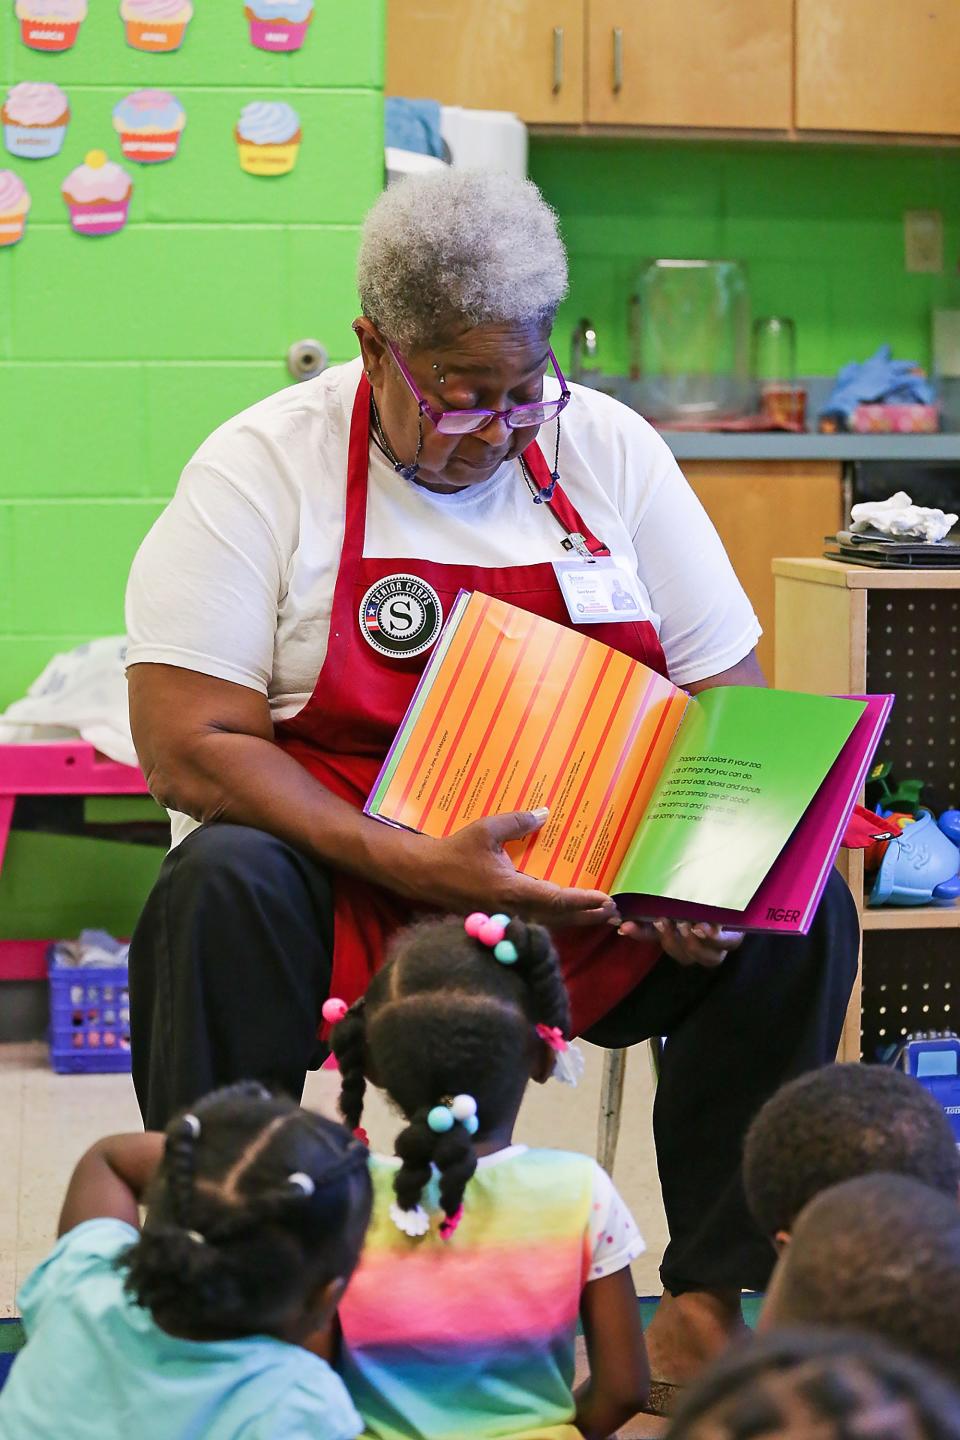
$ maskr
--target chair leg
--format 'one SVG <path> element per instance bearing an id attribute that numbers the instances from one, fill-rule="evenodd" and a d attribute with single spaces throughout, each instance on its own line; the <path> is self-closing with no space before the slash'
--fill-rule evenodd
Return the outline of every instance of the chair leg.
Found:
<path id="1" fill-rule="evenodd" d="M 605 1051 L 601 1087 L 597 1150 L 598 1162 L 608 1174 L 612 1173 L 616 1156 L 621 1118 L 627 1055 L 627 1049 L 609 1049 Z"/>

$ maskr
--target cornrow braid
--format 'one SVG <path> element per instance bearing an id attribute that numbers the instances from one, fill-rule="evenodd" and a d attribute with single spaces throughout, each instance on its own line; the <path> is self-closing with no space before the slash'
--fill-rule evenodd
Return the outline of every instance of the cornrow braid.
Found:
<path id="1" fill-rule="evenodd" d="M 164 1151 L 164 1159 L 172 1219 L 187 1232 L 193 1231 L 194 1189 L 196 1165 L 196 1147 L 202 1128 L 200 1120 L 193 1113 L 187 1112 L 174 1117 L 167 1127 Z M 269 1092 L 256 1081 L 241 1081 L 216 1093 L 216 1098 L 225 1103 L 236 1100 L 269 1099 Z"/>
<path id="2" fill-rule="evenodd" d="M 164 1155 L 172 1216 L 177 1225 L 186 1231 L 191 1230 L 195 1169 L 195 1131 L 190 1122 L 196 1118 L 183 1115 L 175 1118 L 167 1128 Z"/>
<path id="3" fill-rule="evenodd" d="M 366 1087 L 366 1015 L 365 1002 L 363 997 L 351 1006 L 342 1020 L 331 1031 L 331 1045 L 340 1070 L 341 1086 L 339 1105 L 342 1116 L 350 1129 L 355 1132 L 361 1125 Z"/>

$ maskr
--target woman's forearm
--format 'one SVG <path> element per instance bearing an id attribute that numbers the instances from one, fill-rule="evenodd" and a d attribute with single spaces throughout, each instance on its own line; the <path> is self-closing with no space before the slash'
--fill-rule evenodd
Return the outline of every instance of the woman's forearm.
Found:
<path id="1" fill-rule="evenodd" d="M 332 793 L 270 739 L 252 735 L 211 730 L 179 745 L 175 754 L 159 758 L 146 775 L 151 792 L 161 804 L 187 814 L 202 823 L 228 822 L 262 829 L 323 862 L 372 879 L 390 873 L 394 889 L 399 879 L 389 864 L 393 832 Z"/>

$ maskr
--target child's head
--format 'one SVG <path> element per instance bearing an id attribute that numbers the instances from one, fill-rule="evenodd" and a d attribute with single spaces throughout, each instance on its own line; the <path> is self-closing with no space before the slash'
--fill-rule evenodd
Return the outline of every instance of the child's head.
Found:
<path id="1" fill-rule="evenodd" d="M 205 1097 L 167 1126 L 165 1154 L 147 1195 L 148 1210 L 141 1237 L 124 1255 L 129 1293 L 152 1313 L 161 1328 L 196 1339 L 216 1339 L 260 1332 L 294 1339 L 322 1325 L 355 1266 L 369 1218 L 371 1198 L 366 1149 L 341 1126 L 270 1093 L 254 1082 L 245 1082 Z"/>
<path id="2" fill-rule="evenodd" d="M 900 1071 L 875 1065 L 833 1064 L 811 1072 L 785 1085 L 761 1108 L 746 1136 L 743 1171 L 747 1202 L 757 1224 L 772 1239 L 786 1239 L 799 1212 L 821 1191 L 848 1179 L 879 1171 L 910 1176 L 956 1200 L 960 1183 L 960 1159 L 950 1125 L 941 1107 L 921 1085 Z"/>
<path id="3" fill-rule="evenodd" d="M 342 1075 L 341 1109 L 349 1126 L 359 1127 L 367 1078 L 387 1093 L 409 1122 L 395 1141 L 402 1164 L 394 1182 L 398 1203 L 402 1210 L 414 1210 L 435 1165 L 440 1172 L 440 1203 L 449 1220 L 458 1213 L 465 1187 L 476 1167 L 475 1141 L 509 1134 L 529 1079 L 549 1076 L 555 1056 L 535 1027 L 546 1026 L 567 1038 L 570 1024 L 569 1001 L 547 930 L 515 919 L 506 926 L 505 939 L 516 955 L 514 963 L 500 963 L 490 945 L 466 933 L 463 919 L 452 918 L 415 925 L 397 936 L 385 965 L 374 978 L 365 997 L 334 1027 L 332 1044 Z M 427 1118 L 441 1103 L 465 1094 L 476 1102 L 476 1132 L 470 1119 L 439 1132 L 431 1128 Z"/>
<path id="4" fill-rule="evenodd" d="M 765 1332 L 782 1325 L 821 1324 L 857 1329 L 881 1337 L 940 1367 L 956 1383 L 960 1383 L 960 1211 L 955 1201 L 910 1178 L 877 1173 L 842 1183 L 816 1197 L 798 1218 L 791 1242 L 776 1266 L 760 1323 Z"/>
<path id="5" fill-rule="evenodd" d="M 667 1431 L 668 1440 L 830 1440 L 960 1440 L 960 1394 L 923 1364 L 866 1335 L 817 1329 L 797 1329 L 759 1338 L 724 1357 L 683 1399 Z"/>

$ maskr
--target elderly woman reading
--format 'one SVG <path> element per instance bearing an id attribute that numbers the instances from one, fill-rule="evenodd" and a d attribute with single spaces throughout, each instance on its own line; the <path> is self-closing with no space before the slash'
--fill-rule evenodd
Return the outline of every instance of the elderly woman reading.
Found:
<path id="1" fill-rule="evenodd" d="M 367 216 L 359 257 L 359 359 L 269 397 L 221 426 L 199 449 L 135 560 L 127 598 L 133 735 L 153 793 L 173 812 L 174 843 L 131 948 L 135 1083 L 150 1126 L 217 1084 L 252 1075 L 299 1096 L 306 1072 L 326 1055 L 316 1031 L 324 998 L 357 999 L 382 961 L 386 940 L 416 912 L 505 912 L 548 923 L 555 933 L 578 1027 L 599 1044 L 622 1046 L 652 1035 L 669 1036 L 653 1119 L 671 1239 L 661 1270 L 667 1297 L 650 1336 L 654 1373 L 681 1382 L 738 1326 L 740 1288 L 764 1286 L 772 1257 L 744 1208 L 739 1175 L 741 1139 L 751 1116 L 784 1079 L 833 1058 L 856 965 L 857 931 L 850 895 L 834 881 L 806 938 L 743 937 L 706 926 L 621 926 L 612 899 L 598 891 L 564 889 L 516 873 L 502 845 L 543 825 L 544 812 L 487 816 L 441 841 L 379 825 L 361 810 L 457 591 L 477 589 L 569 625 L 553 566 L 575 542 L 606 549 L 631 571 L 645 619 L 594 626 L 590 632 L 694 691 L 719 684 L 763 684 L 753 652 L 760 628 L 713 529 L 662 440 L 638 415 L 604 395 L 566 383 L 549 338 L 568 281 L 556 218 L 532 183 L 453 169 L 389 188 Z"/>

